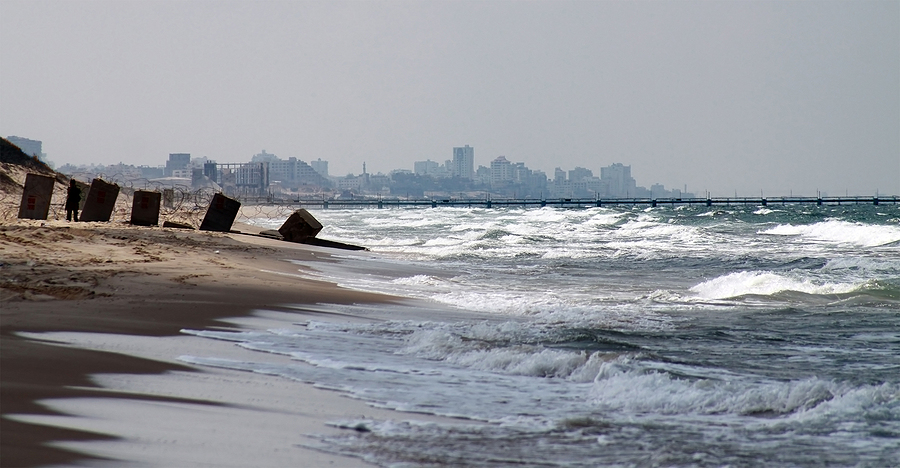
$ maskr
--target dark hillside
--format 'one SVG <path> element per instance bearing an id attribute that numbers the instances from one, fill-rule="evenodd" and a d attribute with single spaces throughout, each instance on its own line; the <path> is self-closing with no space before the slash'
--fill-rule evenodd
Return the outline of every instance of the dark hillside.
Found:
<path id="1" fill-rule="evenodd" d="M 64 185 L 68 185 L 68 177 L 58 173 L 37 158 L 26 154 L 17 146 L 4 138 L 0 138 L 0 192 L 13 193 L 21 193 L 24 182 L 24 177 L 19 175 L 30 172 L 55 177 L 57 182 Z"/>
<path id="2" fill-rule="evenodd" d="M 27 174 L 31 173 L 56 178 L 56 183 L 53 198 L 53 205 L 57 210 L 61 210 L 65 199 L 66 188 L 69 184 L 69 178 L 62 174 L 58 173 L 37 158 L 27 155 L 18 147 L 5 139 L 0 138 L 0 224 L 10 223 L 16 220 Z"/>
<path id="3" fill-rule="evenodd" d="M 18 147 L 4 138 L 0 138 L 0 163 L 7 164 L 11 164 L 21 166 L 32 172 L 55 176 L 56 172 L 37 158 L 26 154 Z"/>

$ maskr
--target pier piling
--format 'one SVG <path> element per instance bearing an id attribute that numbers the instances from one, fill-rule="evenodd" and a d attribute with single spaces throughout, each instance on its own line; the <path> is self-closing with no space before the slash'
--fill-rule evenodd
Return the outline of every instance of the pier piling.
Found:
<path id="1" fill-rule="evenodd" d="M 886 197 L 792 197 L 756 198 L 734 198 L 728 197 L 716 198 L 712 197 L 702 198 L 576 198 L 541 199 L 516 198 L 504 199 L 471 198 L 385 199 L 311 199 L 269 200 L 265 198 L 253 199 L 242 199 L 242 202 L 252 204 L 275 204 L 298 205 L 305 207 L 338 208 L 402 208 L 450 206 L 455 207 L 481 207 L 490 209 L 516 207 L 539 207 L 578 208 L 629 205 L 645 205 L 649 207 L 689 205 L 704 205 L 708 207 L 719 205 L 767 206 L 771 204 L 814 204 L 818 206 L 848 204 L 870 204 L 879 205 L 900 203 L 900 196 Z"/>

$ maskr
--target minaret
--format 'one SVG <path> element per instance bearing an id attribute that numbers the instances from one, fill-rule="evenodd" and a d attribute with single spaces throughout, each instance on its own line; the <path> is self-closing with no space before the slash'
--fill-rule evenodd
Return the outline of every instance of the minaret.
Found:
<path id="1" fill-rule="evenodd" d="M 363 171 L 362 171 L 365 176 L 366 173 L 366 164 L 367 163 L 363 162 Z"/>

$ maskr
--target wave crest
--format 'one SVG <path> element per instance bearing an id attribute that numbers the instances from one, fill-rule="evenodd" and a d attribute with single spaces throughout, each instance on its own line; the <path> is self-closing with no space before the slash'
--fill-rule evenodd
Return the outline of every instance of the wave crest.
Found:
<path id="1" fill-rule="evenodd" d="M 817 295 L 850 293 L 861 288 L 864 284 L 850 283 L 817 283 L 808 279 L 799 279 L 771 272 L 757 271 L 747 271 L 727 274 L 694 286 L 689 289 L 703 299 L 726 299 L 749 295 L 769 296 L 786 291 L 792 291 Z"/>
<path id="2" fill-rule="evenodd" d="M 829 220 L 807 225 L 797 225 L 783 224 L 758 233 L 762 234 L 788 236 L 796 236 L 816 241 L 853 244 L 865 247 L 873 247 L 900 242 L 900 227 L 857 223 L 838 220 Z"/>

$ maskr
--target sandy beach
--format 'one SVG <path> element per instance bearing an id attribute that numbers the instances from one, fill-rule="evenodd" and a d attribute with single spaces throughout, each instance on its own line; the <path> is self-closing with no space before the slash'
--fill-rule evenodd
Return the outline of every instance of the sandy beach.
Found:
<path id="1" fill-rule="evenodd" d="M 314 314 L 321 321 L 321 312 L 304 312 L 302 305 L 384 303 L 395 298 L 341 289 L 335 285 L 297 278 L 297 265 L 282 260 L 288 258 L 312 263 L 333 261 L 329 250 L 245 235 L 131 226 L 117 223 L 76 223 L 20 220 L 0 228 L 0 319 L 0 367 L 2 466 L 86 465 L 108 466 L 368 466 L 362 460 L 331 455 L 308 448 L 304 435 L 338 430 L 325 422 L 357 417 L 391 417 L 385 412 L 329 391 L 275 377 L 242 372 L 196 367 L 177 361 L 178 356 L 214 348 L 209 354 L 224 356 L 246 352 L 231 344 L 179 334 L 181 329 L 236 329 L 246 325 L 264 327 L 282 321 L 302 322 Z M 328 320 L 374 320 L 370 318 L 334 315 Z M 261 308 L 271 311 L 265 316 L 253 312 Z"/>

